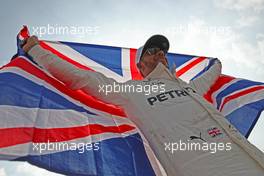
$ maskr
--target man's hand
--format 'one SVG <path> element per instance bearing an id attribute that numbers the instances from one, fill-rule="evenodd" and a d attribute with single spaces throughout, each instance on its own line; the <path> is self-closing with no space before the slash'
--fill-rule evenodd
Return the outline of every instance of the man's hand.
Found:
<path id="1" fill-rule="evenodd" d="M 24 44 L 23 49 L 26 53 L 32 48 L 32 47 L 40 43 L 39 42 L 39 41 L 37 37 L 36 36 L 32 36 L 30 37 L 26 40 L 25 46 Z"/>

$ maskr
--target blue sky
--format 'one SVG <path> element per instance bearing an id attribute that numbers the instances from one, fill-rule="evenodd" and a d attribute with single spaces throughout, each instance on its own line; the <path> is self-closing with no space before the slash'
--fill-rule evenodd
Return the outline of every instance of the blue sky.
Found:
<path id="1" fill-rule="evenodd" d="M 167 36 L 171 44 L 170 52 L 217 57 L 222 61 L 223 67 L 223 73 L 234 76 L 264 82 L 264 26 L 263 22 L 264 16 L 264 0 L 206 0 L 192 1 L 176 0 L 172 1 L 156 0 L 148 0 L 144 1 L 136 0 L 131 1 L 125 0 L 81 0 L 77 1 L 63 0 L 48 0 L 44 1 L 34 0 L 7 0 L 1 2 L 0 11 L 0 19 L 1 23 L 0 34 L 2 42 L 0 49 L 0 65 L 7 63 L 12 55 L 16 52 L 16 44 L 15 37 L 22 25 L 26 24 L 34 34 L 39 36 L 41 39 L 67 41 L 136 48 L 142 45 L 151 35 L 159 33 Z M 8 162 L 0 161 L 0 176 L 11 175 L 42 175 L 49 173 L 42 169 L 23 163 Z M 47 33 L 40 36 L 39 29 L 41 27 L 46 27 L 51 26 L 83 27 L 93 30 L 84 34 L 62 34 L 58 33 L 50 34 Z M 261 141 L 261 133 L 264 129 L 264 115 L 262 115 L 252 134 L 248 139 L 264 151 L 264 141 Z"/>

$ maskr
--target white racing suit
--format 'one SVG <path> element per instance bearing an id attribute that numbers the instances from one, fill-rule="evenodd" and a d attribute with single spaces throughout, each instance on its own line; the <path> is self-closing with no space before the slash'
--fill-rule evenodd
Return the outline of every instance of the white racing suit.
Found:
<path id="1" fill-rule="evenodd" d="M 250 143 L 224 118 L 222 114 L 203 98 L 203 95 L 215 81 L 221 72 L 221 64 L 219 61 L 215 64 L 203 75 L 192 81 L 188 84 L 173 75 L 163 64 L 159 63 L 156 67 L 144 80 L 138 81 L 131 80 L 124 83 L 117 83 L 114 79 L 108 78 L 100 73 L 93 72 L 80 69 L 59 58 L 50 52 L 43 49 L 37 44 L 29 51 L 29 55 L 42 67 L 73 90 L 80 89 L 106 102 L 121 106 L 125 111 L 127 115 L 137 126 L 142 132 L 148 141 L 155 154 L 169 176 L 260 176 L 264 175 L 264 160 L 263 153 Z M 147 96 L 145 92 L 109 92 L 107 97 L 103 91 L 99 92 L 99 85 L 112 85 L 116 83 L 120 85 L 164 85 L 162 92 L 153 92 Z M 214 145 L 221 145 L 218 148 Z M 187 147 L 188 145 L 193 147 Z"/>

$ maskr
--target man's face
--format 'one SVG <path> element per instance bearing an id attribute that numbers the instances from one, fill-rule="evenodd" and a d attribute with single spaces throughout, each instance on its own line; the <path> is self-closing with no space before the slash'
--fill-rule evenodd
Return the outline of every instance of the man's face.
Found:
<path id="1" fill-rule="evenodd" d="M 155 68 L 158 64 L 160 62 L 165 66 L 168 68 L 168 64 L 167 59 L 164 52 L 158 48 L 150 48 L 146 50 L 146 51 L 143 55 L 139 63 L 138 62 L 138 67 L 143 77 L 145 77 L 155 69 Z"/>

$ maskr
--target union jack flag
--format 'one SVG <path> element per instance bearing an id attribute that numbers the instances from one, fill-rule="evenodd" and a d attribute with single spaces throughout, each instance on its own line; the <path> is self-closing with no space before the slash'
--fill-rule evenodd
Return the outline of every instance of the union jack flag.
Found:
<path id="1" fill-rule="evenodd" d="M 222 134 L 220 129 L 216 128 L 218 127 L 215 127 L 211 128 L 207 130 L 208 134 L 212 137 L 215 137 Z"/>
<path id="2" fill-rule="evenodd" d="M 0 68 L 0 82 L 1 86 L 0 97 L 0 159 L 5 160 L 25 161 L 51 171 L 69 175 L 165 175 L 162 167 L 156 158 L 146 140 L 137 128 L 126 116 L 125 112 L 120 107 L 105 103 L 79 90 L 75 91 L 68 88 L 62 83 L 37 65 L 21 50 L 21 42 L 30 36 L 25 26 L 18 36 L 18 55 L 14 56 L 10 63 Z M 124 82 L 131 79 L 142 79 L 136 67 L 135 60 L 136 49 L 64 42 L 41 41 L 40 45 L 70 63 L 82 69 L 100 72 L 120 82 Z M 264 87 L 263 83 L 221 75 L 204 97 L 223 113 L 228 120 L 245 136 L 249 135 L 264 107 Z M 176 65 L 176 75 L 187 82 L 205 73 L 213 65 L 207 57 L 168 53 L 168 61 L 171 68 Z M 74 143 L 83 143 L 98 144 L 99 150 L 85 150 L 81 153 L 80 148 L 70 149 L 46 150 L 41 153 L 33 149 L 36 143 L 43 143 L 56 144 L 61 142 L 69 144 Z"/>

